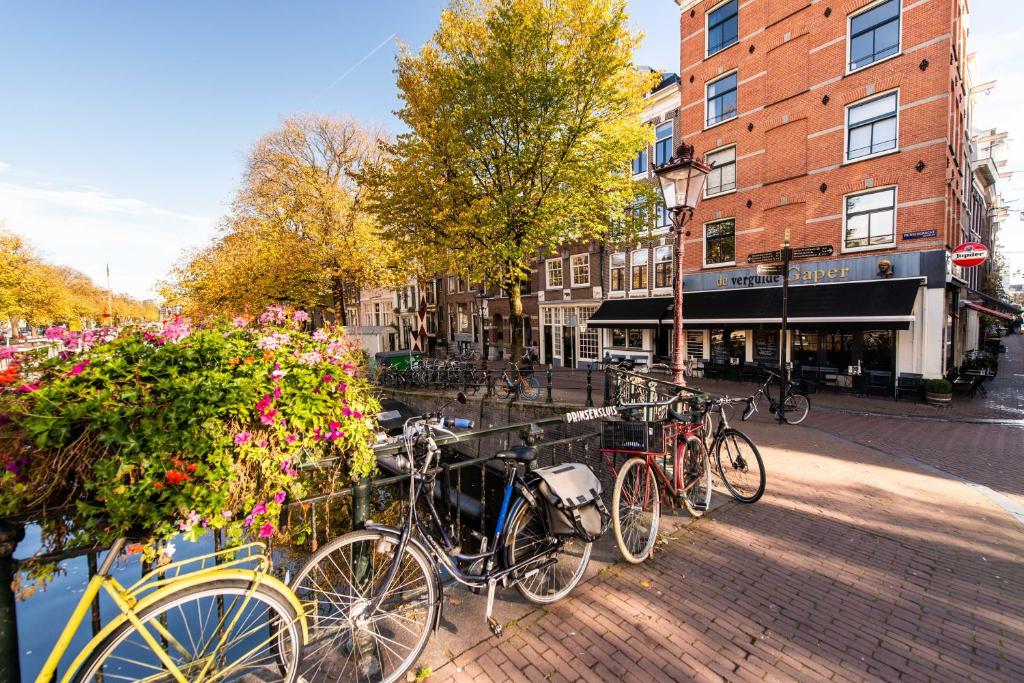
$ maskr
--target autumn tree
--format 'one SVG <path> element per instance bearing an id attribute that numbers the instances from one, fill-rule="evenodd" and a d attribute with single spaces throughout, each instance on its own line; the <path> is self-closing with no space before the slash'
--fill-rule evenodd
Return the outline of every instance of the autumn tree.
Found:
<path id="1" fill-rule="evenodd" d="M 309 114 L 285 118 L 281 127 L 260 138 L 251 151 L 240 190 L 216 240 L 206 248 L 187 256 L 172 274 L 172 284 L 165 289 L 169 296 L 194 308 L 216 311 L 258 310 L 268 303 L 283 302 L 317 309 L 329 300 L 344 325 L 346 295 L 368 285 L 391 284 L 399 277 L 392 251 L 384 247 L 376 220 L 366 209 L 365 191 L 355 178 L 365 166 L 377 163 L 381 152 L 382 132 L 366 128 L 351 119 Z"/>
<path id="2" fill-rule="evenodd" d="M 398 114 L 409 130 L 388 146 L 389 156 L 365 175 L 373 207 L 389 237 L 415 263 L 428 263 L 440 271 L 466 272 L 471 267 L 491 281 L 500 281 L 510 293 L 513 357 L 523 354 L 521 281 L 528 276 L 531 257 L 568 242 L 605 237 L 643 190 L 626 173 L 632 155 L 650 142 L 651 131 L 641 123 L 643 95 L 655 85 L 656 76 L 633 68 L 632 58 L 641 36 L 629 29 L 624 0 L 452 0 L 431 40 L 416 55 L 404 50 L 398 58 L 398 84 L 403 105 Z"/>

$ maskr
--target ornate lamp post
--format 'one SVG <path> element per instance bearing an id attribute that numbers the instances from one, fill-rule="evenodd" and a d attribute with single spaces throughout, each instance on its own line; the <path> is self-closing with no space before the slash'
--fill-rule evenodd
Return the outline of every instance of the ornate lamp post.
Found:
<path id="1" fill-rule="evenodd" d="M 665 206 L 670 215 L 675 236 L 673 292 L 674 299 L 673 316 L 673 381 L 680 386 L 685 385 L 684 367 L 685 349 L 683 329 L 683 267 L 684 237 L 690 233 L 684 230 L 684 226 L 702 196 L 705 180 L 711 169 L 703 160 L 694 158 L 694 148 L 684 143 L 678 147 L 675 156 L 653 170 L 661 186 Z"/>

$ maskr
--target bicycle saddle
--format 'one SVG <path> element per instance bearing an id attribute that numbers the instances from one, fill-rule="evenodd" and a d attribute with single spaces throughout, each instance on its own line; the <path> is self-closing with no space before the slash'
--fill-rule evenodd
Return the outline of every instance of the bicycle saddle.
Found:
<path id="1" fill-rule="evenodd" d="M 500 451 L 495 454 L 496 458 L 502 460 L 513 460 L 522 463 L 529 463 L 535 460 L 537 456 L 537 448 L 530 446 L 522 446 Z"/>

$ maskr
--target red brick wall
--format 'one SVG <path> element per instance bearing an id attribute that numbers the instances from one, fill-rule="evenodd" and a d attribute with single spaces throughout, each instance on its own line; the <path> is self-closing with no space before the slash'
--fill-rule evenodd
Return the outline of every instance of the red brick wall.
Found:
<path id="1" fill-rule="evenodd" d="M 962 100 L 950 88 L 960 70 L 953 56 L 954 34 L 963 30 L 954 10 L 958 0 L 903 0 L 901 54 L 847 75 L 847 15 L 869 4 L 868 0 L 740 0 L 738 43 L 705 59 L 705 13 L 720 0 L 704 0 L 681 14 L 681 133 L 700 153 L 734 143 L 737 148 L 737 192 L 703 201 L 694 214 L 685 260 L 688 272 L 702 268 L 702 224 L 716 218 L 736 218 L 737 264 L 742 265 L 749 253 L 777 248 L 787 227 L 791 229 L 793 246 L 831 244 L 842 255 L 844 193 L 897 184 L 897 244 L 892 250 L 934 249 L 957 241 L 963 180 L 956 162 L 962 131 Z M 844 164 L 845 106 L 854 101 L 899 88 L 899 153 Z M 738 118 L 705 129 L 705 83 L 738 68 Z M 936 238 L 903 242 L 902 232 L 938 229 Z"/>

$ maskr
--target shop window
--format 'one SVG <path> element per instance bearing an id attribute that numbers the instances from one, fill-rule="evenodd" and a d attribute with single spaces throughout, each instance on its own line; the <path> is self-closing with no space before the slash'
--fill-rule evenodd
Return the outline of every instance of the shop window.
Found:
<path id="1" fill-rule="evenodd" d="M 577 254 L 572 256 L 570 261 L 572 282 L 572 286 L 588 286 L 590 283 L 590 273 L 589 254 Z"/>
<path id="2" fill-rule="evenodd" d="M 579 352 L 580 358 L 592 360 L 598 358 L 598 330 L 591 328 L 584 328 L 579 337 Z"/>
<path id="3" fill-rule="evenodd" d="M 737 92 L 738 74 L 734 72 L 707 84 L 706 89 L 706 125 L 709 127 L 733 118 L 737 117 Z"/>
<path id="4" fill-rule="evenodd" d="M 610 260 L 610 287 L 612 291 L 625 291 L 626 256 L 624 252 L 612 254 Z"/>
<path id="5" fill-rule="evenodd" d="M 714 363 L 724 365 L 729 363 L 729 351 L 724 330 L 713 330 L 710 336 L 711 358 Z"/>
<path id="6" fill-rule="evenodd" d="M 633 251 L 631 256 L 632 268 L 632 278 L 631 289 L 636 290 L 647 289 L 648 284 L 648 251 L 645 249 Z"/>
<path id="7" fill-rule="evenodd" d="M 779 332 L 772 330 L 770 331 L 754 331 L 754 338 L 753 358 L 758 361 L 765 362 L 779 362 Z"/>
<path id="8" fill-rule="evenodd" d="M 563 288 L 563 266 L 561 258 L 548 260 L 546 263 L 546 289 Z"/>
<path id="9" fill-rule="evenodd" d="M 702 359 L 704 351 L 703 342 L 703 333 L 700 331 L 687 331 L 686 336 L 686 349 L 687 357 L 691 359 Z"/>
<path id="10" fill-rule="evenodd" d="M 900 48 L 900 11 L 901 0 L 885 0 L 850 16 L 849 23 L 849 70 L 853 71 L 862 68 L 898 53 Z"/>
<path id="11" fill-rule="evenodd" d="M 893 353 L 893 332 L 889 330 L 867 331 L 863 333 L 862 366 L 866 369 L 892 371 Z"/>
<path id="12" fill-rule="evenodd" d="M 704 252 L 705 266 L 720 265 L 730 265 L 735 263 L 735 221 L 730 219 L 706 224 L 705 229 L 705 248 Z"/>
<path id="13" fill-rule="evenodd" d="M 738 0 L 730 0 L 707 13 L 707 56 L 710 56 L 738 42 Z"/>
<path id="14" fill-rule="evenodd" d="M 672 246 L 660 246 L 655 248 L 655 263 L 654 268 L 655 280 L 654 287 L 659 288 L 672 287 Z"/>
<path id="15" fill-rule="evenodd" d="M 896 187 L 882 189 L 845 197 L 845 231 L 844 248 L 848 250 L 891 246 L 895 244 Z"/>
<path id="16" fill-rule="evenodd" d="M 818 363 L 818 332 L 794 332 L 793 337 L 793 345 L 792 356 L 793 362 L 800 365 L 817 367 Z"/>
<path id="17" fill-rule="evenodd" d="M 612 344 L 613 347 L 621 348 L 625 348 L 626 344 L 626 329 L 615 328 L 611 330 Z"/>
<path id="18" fill-rule="evenodd" d="M 742 330 L 733 330 L 729 336 L 729 344 L 730 358 L 738 358 L 740 363 L 745 362 L 746 356 L 746 332 Z"/>
<path id="19" fill-rule="evenodd" d="M 709 197 L 733 191 L 736 187 L 736 147 L 734 146 L 708 154 L 706 160 L 711 167 L 706 183 L 705 196 Z"/>
<path id="20" fill-rule="evenodd" d="M 642 330 L 633 328 L 615 328 L 611 330 L 612 342 L 612 346 L 618 348 L 622 348 L 643 349 L 643 341 Z"/>
<path id="21" fill-rule="evenodd" d="M 880 97 L 847 107 L 847 160 L 850 161 L 895 150 L 897 146 L 898 132 L 897 128 L 898 92 L 892 92 Z"/>
<path id="22" fill-rule="evenodd" d="M 837 331 L 819 333 L 819 345 L 821 350 L 822 364 L 827 367 L 835 368 L 840 373 L 845 373 L 848 367 L 853 364 L 853 334 Z"/>

